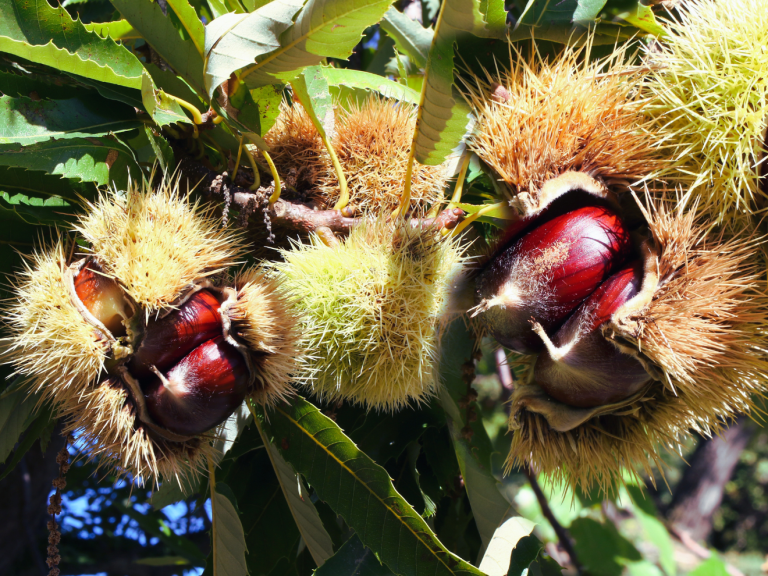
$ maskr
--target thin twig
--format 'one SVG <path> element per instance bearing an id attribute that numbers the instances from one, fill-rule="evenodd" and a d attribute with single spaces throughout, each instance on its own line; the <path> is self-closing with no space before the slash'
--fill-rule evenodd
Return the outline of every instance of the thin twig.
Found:
<path id="1" fill-rule="evenodd" d="M 545 517 L 551 524 L 558 538 L 559 543 L 570 559 L 571 563 L 579 574 L 583 574 L 584 570 L 578 559 L 576 552 L 573 545 L 573 541 L 568 531 L 559 522 L 555 517 L 541 488 L 534 472 L 530 467 L 524 466 L 523 471 L 528 479 Z"/>

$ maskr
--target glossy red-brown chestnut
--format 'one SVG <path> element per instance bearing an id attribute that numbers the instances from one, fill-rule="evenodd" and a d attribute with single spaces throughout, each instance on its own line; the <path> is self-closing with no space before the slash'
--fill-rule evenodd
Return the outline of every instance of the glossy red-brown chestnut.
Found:
<path id="1" fill-rule="evenodd" d="M 629 247 L 629 235 L 619 216 L 610 207 L 599 205 L 588 205 L 542 219 L 541 223 L 535 222 L 487 264 L 476 279 L 476 297 L 478 313 L 490 332 L 499 343 L 515 351 L 526 354 L 538 352 L 544 345 L 532 329 L 531 322 L 532 318 L 548 331 L 558 327 L 573 310 L 601 284 L 625 260 Z"/>
<path id="2" fill-rule="evenodd" d="M 123 290 L 115 280 L 103 274 L 102 268 L 94 260 L 90 260 L 80 270 L 74 280 L 75 293 L 88 311 L 99 321 L 116 337 L 124 336 L 126 332 L 123 320 L 128 317 L 128 305 L 125 299 Z"/>
<path id="3" fill-rule="evenodd" d="M 602 335 L 600 328 L 623 305 L 638 293 L 642 284 L 643 268 L 638 262 L 626 266 L 607 280 L 579 307 L 550 340 L 540 326 L 535 328 L 546 344 L 544 351 L 538 357 L 534 367 L 534 380 L 551 397 L 567 405 L 582 408 L 602 406 L 624 400 L 639 391 L 652 378 L 636 358 L 622 352 Z"/>
<path id="4" fill-rule="evenodd" d="M 195 348 L 164 375 L 164 380 L 157 376 L 141 381 L 149 414 L 156 424 L 176 434 L 191 436 L 203 433 L 224 421 L 244 400 L 248 387 L 249 375 L 247 366 L 241 353 L 222 338 L 207 341 Z"/>
<path id="5" fill-rule="evenodd" d="M 222 323 L 219 311 L 220 303 L 213 293 L 207 290 L 201 290 L 192 296 L 176 310 L 159 320 L 150 320 L 144 330 L 144 336 L 129 365 L 130 373 L 137 378 L 143 378 L 153 374 L 151 367 L 154 366 L 162 372 L 169 369 L 188 353 L 202 343 L 222 335 Z"/>

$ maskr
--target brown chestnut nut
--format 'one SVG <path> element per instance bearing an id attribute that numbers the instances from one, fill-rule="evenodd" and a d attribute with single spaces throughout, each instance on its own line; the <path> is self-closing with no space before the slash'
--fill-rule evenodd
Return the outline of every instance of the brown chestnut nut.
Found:
<path id="1" fill-rule="evenodd" d="M 217 337 L 202 344 L 190 352 L 165 374 L 158 373 L 153 377 L 141 382 L 149 414 L 156 424 L 176 434 L 194 436 L 209 430 L 224 421 L 243 401 L 248 390 L 249 374 L 246 363 L 240 352 L 221 337 Z"/>
<path id="2" fill-rule="evenodd" d="M 89 260 L 80 270 L 74 278 L 74 288 L 77 296 L 88 311 L 116 337 L 125 336 L 126 330 L 122 320 L 129 318 L 124 291 L 116 281 L 103 273 L 101 266 L 94 260 Z"/>
<path id="3" fill-rule="evenodd" d="M 476 299 L 478 306 L 474 309 L 495 339 L 501 344 L 517 352 L 527 354 L 538 352 L 543 348 L 543 344 L 533 331 L 530 321 L 533 317 L 546 330 L 554 329 L 624 261 L 629 248 L 629 235 L 620 218 L 612 209 L 602 205 L 589 205 L 567 211 L 529 227 L 481 271 L 476 281 Z"/>
<path id="4" fill-rule="evenodd" d="M 141 378 L 153 375 L 152 365 L 161 371 L 167 370 L 188 353 L 203 342 L 222 335 L 222 320 L 219 312 L 220 304 L 217 298 L 208 290 L 201 290 L 193 295 L 176 310 L 158 320 L 151 320 L 145 328 L 143 338 L 129 365 L 129 370 L 134 377 Z"/>
<path id="5" fill-rule="evenodd" d="M 541 337 L 546 346 L 544 351 L 538 357 L 534 367 L 534 380 L 549 396 L 565 404 L 580 408 L 588 408 L 602 406 L 624 400 L 637 392 L 650 381 L 651 377 L 640 362 L 634 357 L 622 352 L 601 333 L 600 327 L 623 305 L 638 293 L 642 285 L 643 269 L 641 263 L 637 262 L 625 267 L 607 280 L 579 307 L 550 340 L 541 325 L 535 325 L 534 329 Z"/>

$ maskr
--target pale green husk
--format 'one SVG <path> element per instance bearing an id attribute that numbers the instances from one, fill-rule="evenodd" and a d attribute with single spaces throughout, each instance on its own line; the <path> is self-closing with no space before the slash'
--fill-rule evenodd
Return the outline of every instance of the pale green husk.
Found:
<path id="1" fill-rule="evenodd" d="M 380 219 L 366 222 L 353 229 L 348 239 L 336 247 L 328 247 L 315 235 L 306 243 L 282 252 L 285 262 L 273 264 L 281 283 L 288 289 L 303 320 L 301 329 L 306 357 L 300 367 L 296 380 L 312 389 L 317 396 L 328 401 L 347 400 L 367 407 L 393 411 L 413 402 L 419 403 L 434 393 L 439 383 L 436 366 L 440 326 L 446 315 L 445 310 L 451 281 L 462 267 L 464 257 L 456 239 L 439 237 L 434 230 L 416 230 L 403 223 L 391 224 Z"/>

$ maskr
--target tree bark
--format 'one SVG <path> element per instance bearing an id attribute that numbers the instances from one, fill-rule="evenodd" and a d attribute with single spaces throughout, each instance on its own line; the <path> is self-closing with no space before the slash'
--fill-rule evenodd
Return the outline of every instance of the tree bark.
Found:
<path id="1" fill-rule="evenodd" d="M 756 426 L 748 417 L 742 416 L 719 436 L 701 440 L 690 459 L 690 465 L 685 471 L 682 478 L 674 490 L 674 496 L 666 515 L 671 527 L 677 534 L 685 533 L 698 542 L 705 542 L 711 534 L 713 515 L 721 504 L 725 486 L 732 476 L 741 455 L 755 431 Z"/>

